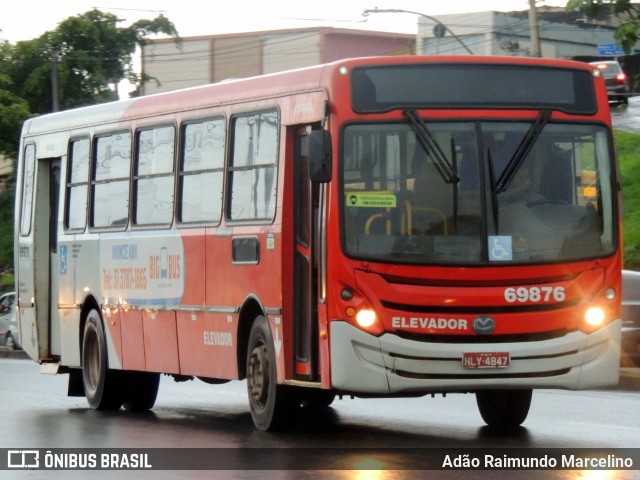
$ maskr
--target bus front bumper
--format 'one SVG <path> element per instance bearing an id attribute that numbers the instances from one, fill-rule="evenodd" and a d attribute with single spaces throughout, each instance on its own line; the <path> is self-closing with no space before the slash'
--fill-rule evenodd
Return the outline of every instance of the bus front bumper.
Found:
<path id="1" fill-rule="evenodd" d="M 551 340 L 514 343 L 447 343 L 425 342 L 404 339 L 394 334 L 386 333 L 377 338 L 343 321 L 331 322 L 330 335 L 332 388 L 347 393 L 374 395 L 387 395 L 411 393 L 464 392 L 494 388 L 555 388 L 577 390 L 597 388 L 617 385 L 619 376 L 621 320 L 617 320 L 590 334 L 577 331 Z M 461 356 L 467 352 L 508 352 L 511 360 L 509 366 L 504 368 L 464 368 Z"/>

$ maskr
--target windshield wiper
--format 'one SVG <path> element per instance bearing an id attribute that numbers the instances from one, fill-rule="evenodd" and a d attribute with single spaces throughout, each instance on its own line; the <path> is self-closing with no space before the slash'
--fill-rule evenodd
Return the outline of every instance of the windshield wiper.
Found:
<path id="1" fill-rule="evenodd" d="M 499 208 L 497 196 L 498 192 L 494 187 L 491 193 L 491 199 L 493 219 L 496 235 L 499 235 L 500 230 L 499 225 Z M 495 168 L 491 154 L 490 148 L 487 152 L 488 165 L 489 169 L 489 173 L 491 185 L 495 185 Z"/>
<path id="2" fill-rule="evenodd" d="M 530 151 L 542 132 L 544 127 L 551 117 L 551 111 L 541 111 L 535 122 L 531 126 L 520 143 L 498 179 L 493 185 L 493 193 L 496 194 L 506 191 L 509 187 Z"/>
<path id="3" fill-rule="evenodd" d="M 441 176 L 446 183 L 457 184 L 460 179 L 458 175 L 456 166 L 451 164 L 435 138 L 424 122 L 415 110 L 411 109 L 406 109 L 404 113 L 410 121 L 412 125 L 417 138 L 420 144 L 427 154 L 433 155 L 435 161 L 434 165 Z"/>

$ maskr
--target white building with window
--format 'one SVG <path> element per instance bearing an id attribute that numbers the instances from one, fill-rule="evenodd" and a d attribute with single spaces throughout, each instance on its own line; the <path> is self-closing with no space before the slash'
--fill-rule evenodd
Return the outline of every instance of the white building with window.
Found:
<path id="1" fill-rule="evenodd" d="M 528 11 L 506 12 L 487 11 L 481 12 L 438 16 L 437 20 L 447 27 L 448 31 L 444 31 L 434 20 L 423 17 L 419 18 L 417 45 L 416 49 L 418 54 L 466 54 L 470 52 L 477 55 L 497 55 L 530 56 L 532 51 L 531 38 L 531 31 Z M 614 34 L 617 23 L 615 19 L 587 20 L 580 12 L 569 12 L 556 8 L 538 9 L 538 27 L 541 57 L 550 58 L 592 58 L 600 56 L 598 45 L 615 43 Z"/>

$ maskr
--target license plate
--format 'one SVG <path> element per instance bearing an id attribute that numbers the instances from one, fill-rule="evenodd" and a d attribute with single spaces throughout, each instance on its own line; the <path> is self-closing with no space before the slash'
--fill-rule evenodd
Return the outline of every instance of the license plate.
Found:
<path id="1" fill-rule="evenodd" d="M 504 368 L 510 366 L 510 356 L 509 352 L 463 352 L 462 363 L 464 368 Z"/>

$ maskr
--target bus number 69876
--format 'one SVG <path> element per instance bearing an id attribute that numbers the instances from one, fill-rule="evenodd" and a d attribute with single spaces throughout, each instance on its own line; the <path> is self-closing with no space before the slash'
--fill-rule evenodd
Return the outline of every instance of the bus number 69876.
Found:
<path id="1" fill-rule="evenodd" d="M 513 303 L 518 302 L 522 303 L 531 302 L 535 303 L 542 302 L 549 302 L 551 301 L 560 302 L 564 301 L 566 297 L 564 287 L 558 286 L 554 287 L 548 286 L 535 286 L 531 287 L 510 287 L 504 290 L 504 298 L 509 303 Z"/>

